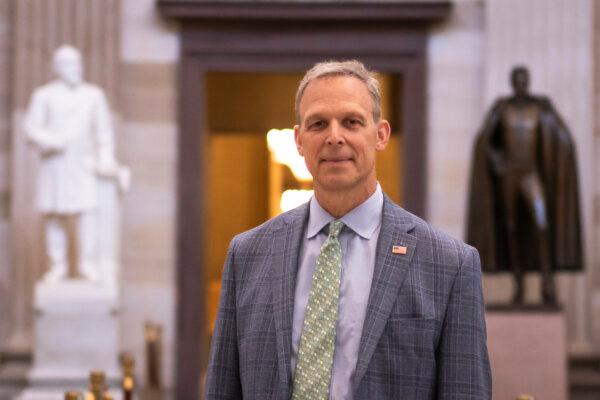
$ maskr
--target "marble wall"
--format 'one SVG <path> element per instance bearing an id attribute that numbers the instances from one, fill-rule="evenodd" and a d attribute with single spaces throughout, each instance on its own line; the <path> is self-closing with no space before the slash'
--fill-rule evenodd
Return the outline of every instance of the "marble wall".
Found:
<path id="1" fill-rule="evenodd" d="M 427 90 L 428 112 L 428 197 L 427 201 L 428 221 L 434 225 L 458 238 L 463 238 L 471 152 L 474 139 L 481 122 L 484 110 L 482 85 L 484 74 L 484 2 L 480 0 L 463 0 L 454 2 L 452 13 L 447 21 L 436 26 L 430 33 L 428 45 L 428 83 Z"/>
<path id="2" fill-rule="evenodd" d="M 593 40 L 592 44 L 593 50 L 593 93 L 594 99 L 592 104 L 594 112 L 593 127 L 593 157 L 594 161 L 592 166 L 593 188 L 592 214 L 593 228 L 591 236 L 588 240 L 595 249 L 594 259 L 590 262 L 590 267 L 593 272 L 592 278 L 590 283 L 594 289 L 591 298 L 591 304 L 590 311 L 593 316 L 591 326 L 592 341 L 596 344 L 596 348 L 600 347 L 600 313 L 600 250 L 596 249 L 600 241 L 600 172 L 600 130 L 600 113 L 597 112 L 600 108 L 600 2 L 596 1 L 593 4 L 593 16 L 594 20 L 593 29 Z"/>
<path id="3" fill-rule="evenodd" d="M 0 315 L 10 315 L 9 302 L 9 284 L 11 272 L 10 255 L 9 218 L 10 209 L 9 164 L 11 144 L 10 135 L 11 106 L 10 89 L 10 76 L 8 72 L 12 69 L 10 63 L 12 52 L 11 46 L 12 28 L 11 16 L 12 8 L 10 0 L 0 0 L 0 72 L 0 120 Z M 10 320 L 6 318 L 0 318 L 0 343 L 3 343 L 9 333 Z"/>
<path id="4" fill-rule="evenodd" d="M 123 211 L 122 254 L 123 263 L 122 290 L 122 349 L 134 353 L 141 377 L 145 365 L 143 323 L 147 320 L 162 324 L 164 328 L 163 351 L 163 380 L 168 386 L 172 382 L 175 348 L 174 343 L 175 299 L 176 143 L 177 128 L 176 121 L 176 66 L 179 48 L 177 27 L 160 19 L 153 0 L 122 0 L 121 12 L 120 79 L 119 103 L 121 112 L 120 137 L 123 160 L 132 168 L 133 186 L 125 199 Z"/>

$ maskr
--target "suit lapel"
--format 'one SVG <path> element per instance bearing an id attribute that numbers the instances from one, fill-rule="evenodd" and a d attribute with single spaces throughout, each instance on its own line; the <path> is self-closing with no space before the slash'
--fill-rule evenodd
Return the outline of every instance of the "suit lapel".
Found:
<path id="1" fill-rule="evenodd" d="M 282 395 L 282 399 L 288 399 L 290 395 L 289 391 L 291 376 L 291 369 L 290 365 L 294 299 L 300 247 L 302 242 L 302 235 L 308 214 L 308 206 L 305 205 L 284 216 L 285 222 L 279 229 L 274 230 L 272 234 L 271 261 L 271 270 L 273 275 L 272 298 L 277 341 L 278 367 Z"/>
<path id="2" fill-rule="evenodd" d="M 372 356 L 386 325 L 400 289 L 409 269 L 417 241 L 415 236 L 408 233 L 414 226 L 414 222 L 410 214 L 393 204 L 386 196 L 384 202 L 382 223 L 377 246 L 375 267 L 359 349 L 357 364 L 353 381 L 353 389 L 356 390 L 366 371 Z M 397 254 L 392 252 L 392 246 L 407 246 L 407 254 Z"/>

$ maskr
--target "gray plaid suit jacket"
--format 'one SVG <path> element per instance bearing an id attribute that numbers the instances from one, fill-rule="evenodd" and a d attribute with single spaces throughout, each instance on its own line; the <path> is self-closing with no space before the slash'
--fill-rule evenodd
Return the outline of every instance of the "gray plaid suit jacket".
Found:
<path id="1" fill-rule="evenodd" d="M 394 204 L 385 196 L 382 223 L 376 253 L 376 263 L 353 383 L 354 399 L 400 399 L 404 400 L 457 399 L 485 400 L 491 398 L 491 376 L 487 350 L 479 255 L 475 249 L 436 230 L 422 220 Z M 220 303 L 211 348 L 205 394 L 205 399 L 290 399 L 294 372 L 290 366 L 295 280 L 303 231 L 308 219 L 308 206 L 304 205 L 235 237 L 231 243 L 223 273 Z M 407 246 L 405 255 L 391 252 L 394 245 Z"/>

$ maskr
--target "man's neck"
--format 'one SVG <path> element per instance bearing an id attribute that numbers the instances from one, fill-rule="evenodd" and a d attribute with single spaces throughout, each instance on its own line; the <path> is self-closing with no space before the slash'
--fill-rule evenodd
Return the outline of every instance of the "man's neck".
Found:
<path id="1" fill-rule="evenodd" d="M 340 218 L 342 217 L 368 199 L 375 191 L 378 183 L 375 180 L 373 183 L 367 186 L 363 186 L 349 190 L 330 191 L 322 190 L 315 186 L 315 196 L 320 206 L 331 215 L 336 218 Z"/>

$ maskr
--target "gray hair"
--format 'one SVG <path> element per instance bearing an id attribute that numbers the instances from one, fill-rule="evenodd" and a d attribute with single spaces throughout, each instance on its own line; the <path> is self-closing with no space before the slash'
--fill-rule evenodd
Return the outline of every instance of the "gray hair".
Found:
<path id="1" fill-rule="evenodd" d="M 311 69 L 306 72 L 298 87 L 295 98 L 295 111 L 297 123 L 300 123 L 299 106 L 303 95 L 306 88 L 311 81 L 321 78 L 337 76 L 344 76 L 353 77 L 364 83 L 372 99 L 373 104 L 373 108 L 372 112 L 374 121 L 377 122 L 381 119 L 381 104 L 380 85 L 376 77 L 375 72 L 367 69 L 364 64 L 357 60 L 341 61 L 332 60 L 315 64 Z"/>

